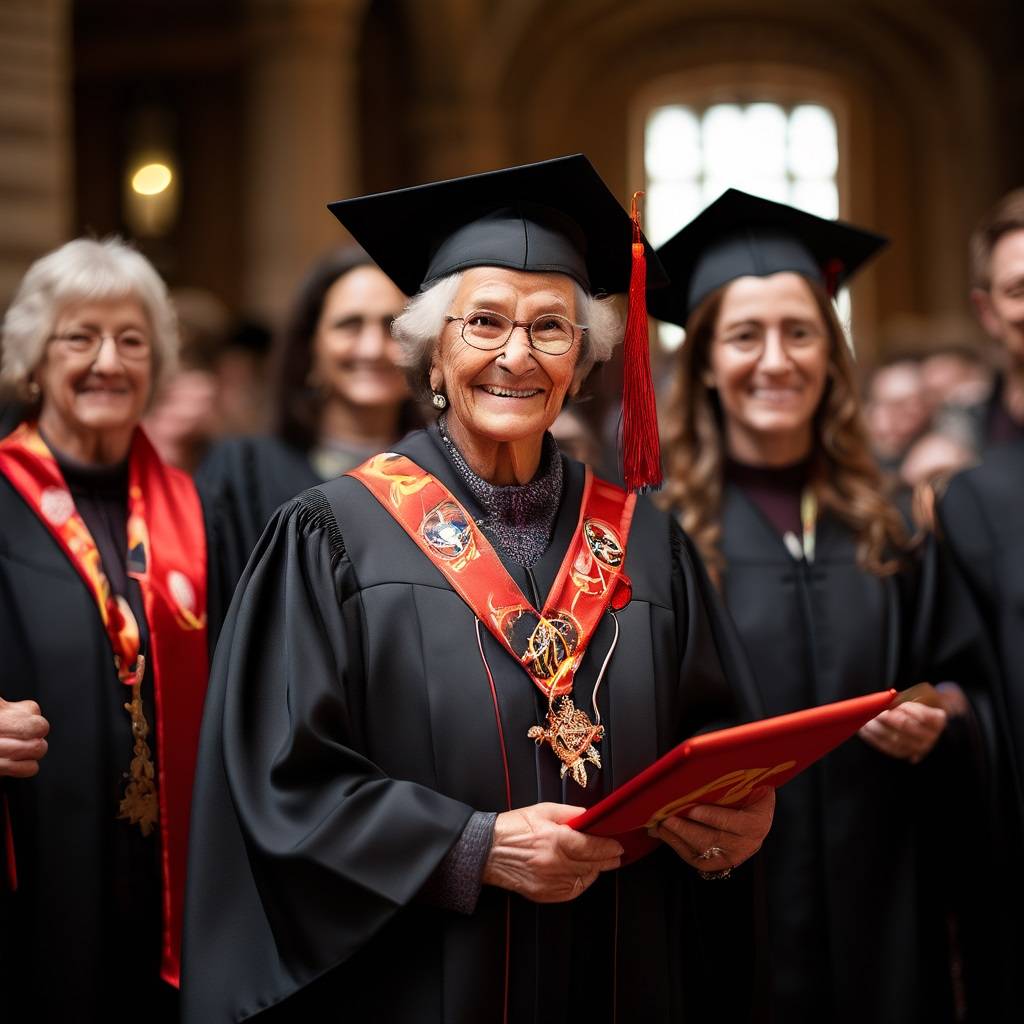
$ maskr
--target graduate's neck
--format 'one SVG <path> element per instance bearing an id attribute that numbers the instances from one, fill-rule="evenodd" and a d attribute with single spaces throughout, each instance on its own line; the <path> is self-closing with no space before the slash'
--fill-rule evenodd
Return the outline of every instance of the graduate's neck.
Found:
<path id="1" fill-rule="evenodd" d="M 732 421 L 726 421 L 726 442 L 728 454 L 733 460 L 748 466 L 777 467 L 789 466 L 805 460 L 811 453 L 813 445 L 813 434 L 811 422 L 791 431 L 769 432 L 748 430 Z"/>
<path id="2" fill-rule="evenodd" d="M 543 448 L 543 434 L 514 441 L 497 441 L 468 432 L 455 416 L 448 416 L 445 422 L 447 433 L 473 472 L 495 486 L 525 485 L 533 479 L 539 469 Z"/>
<path id="3" fill-rule="evenodd" d="M 338 441 L 363 446 L 374 446 L 385 447 L 398 437 L 401 412 L 401 404 L 373 406 L 354 406 L 337 396 L 332 396 L 325 404 L 320 417 L 319 434 L 320 439 Z"/>
<path id="4" fill-rule="evenodd" d="M 44 405 L 38 421 L 39 428 L 48 445 L 70 459 L 86 465 L 111 466 L 121 463 L 128 457 L 135 428 L 135 423 L 114 429 L 102 430 L 90 429 L 71 424 Z"/>

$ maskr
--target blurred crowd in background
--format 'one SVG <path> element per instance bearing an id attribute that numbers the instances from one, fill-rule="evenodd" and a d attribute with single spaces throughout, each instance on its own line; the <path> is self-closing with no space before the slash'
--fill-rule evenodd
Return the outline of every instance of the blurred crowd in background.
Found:
<path id="1" fill-rule="evenodd" d="M 179 315 L 182 341 L 180 368 L 158 396 L 144 423 L 158 451 L 167 461 L 192 473 L 215 441 L 224 437 L 272 432 L 279 416 L 279 388 L 275 388 L 283 344 L 266 324 L 238 316 L 214 295 L 196 287 L 175 289 L 172 296 Z M 991 412 L 1004 355 L 1001 346 L 942 341 L 936 346 L 923 337 L 919 346 L 892 355 L 876 367 L 860 367 L 866 423 L 876 457 L 896 489 L 911 489 L 938 474 L 962 469 L 975 461 L 985 444 L 985 427 Z M 614 473 L 617 410 L 604 409 L 595 417 L 604 389 L 599 384 L 576 405 L 567 408 L 555 426 L 560 446 L 574 457 Z M 659 388 L 660 401 L 667 388 Z"/>

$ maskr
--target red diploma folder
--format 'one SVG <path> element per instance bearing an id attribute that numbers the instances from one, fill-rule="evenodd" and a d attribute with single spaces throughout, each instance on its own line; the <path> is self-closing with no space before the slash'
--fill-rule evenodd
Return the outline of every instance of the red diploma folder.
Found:
<path id="1" fill-rule="evenodd" d="M 623 864 L 636 860 L 661 843 L 647 835 L 647 829 L 668 816 L 679 814 L 699 803 L 741 807 L 748 803 L 751 790 L 763 786 L 779 787 L 854 734 L 861 726 L 891 705 L 897 691 L 889 690 L 704 734 L 689 738 L 569 823 L 580 832 L 616 838 L 624 847 Z"/>

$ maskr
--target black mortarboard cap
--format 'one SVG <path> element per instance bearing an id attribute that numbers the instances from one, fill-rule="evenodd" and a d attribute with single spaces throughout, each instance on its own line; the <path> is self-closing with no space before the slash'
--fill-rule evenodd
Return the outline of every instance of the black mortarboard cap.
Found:
<path id="1" fill-rule="evenodd" d="M 833 292 L 846 282 L 860 267 L 887 244 L 887 238 L 841 221 L 830 220 L 731 188 L 658 249 L 658 254 L 671 279 L 671 287 L 648 294 L 648 310 L 654 318 L 684 326 L 691 312 L 712 292 L 740 276 L 766 276 L 781 272 L 794 272 L 822 283 Z"/>
<path id="2" fill-rule="evenodd" d="M 566 273 L 592 294 L 628 291 L 630 281 L 633 228 L 630 218 L 584 155 L 575 155 L 331 203 L 328 208 L 403 292 L 410 295 L 444 276 L 473 266 L 496 266 L 519 270 Z M 652 287 L 666 284 L 668 279 L 646 238 L 648 284 Z"/>

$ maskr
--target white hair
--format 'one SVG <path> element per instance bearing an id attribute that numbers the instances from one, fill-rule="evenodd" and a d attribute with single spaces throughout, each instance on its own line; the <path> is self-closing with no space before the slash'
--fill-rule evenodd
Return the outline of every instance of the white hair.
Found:
<path id="1" fill-rule="evenodd" d="M 429 371 L 434 350 L 458 290 L 463 272 L 457 272 L 439 280 L 411 299 L 402 314 L 393 322 L 393 334 L 401 348 L 400 362 L 405 368 L 414 393 L 425 398 L 430 396 Z M 591 296 L 574 280 L 576 322 L 587 329 L 583 336 L 583 342 L 575 373 L 577 381 L 581 381 L 595 364 L 610 359 L 616 345 L 623 341 L 624 319 L 621 309 L 612 296 L 600 297 Z"/>
<path id="2" fill-rule="evenodd" d="M 28 269 L 3 320 L 1 347 L 0 380 L 26 394 L 30 377 L 42 360 L 46 344 L 62 311 L 70 304 L 130 297 L 138 300 L 146 312 L 152 333 L 152 376 L 151 395 L 155 394 L 161 380 L 176 364 L 179 342 L 177 319 L 164 282 L 147 258 L 117 237 L 100 241 L 82 237 L 68 242 L 37 260 Z"/>

